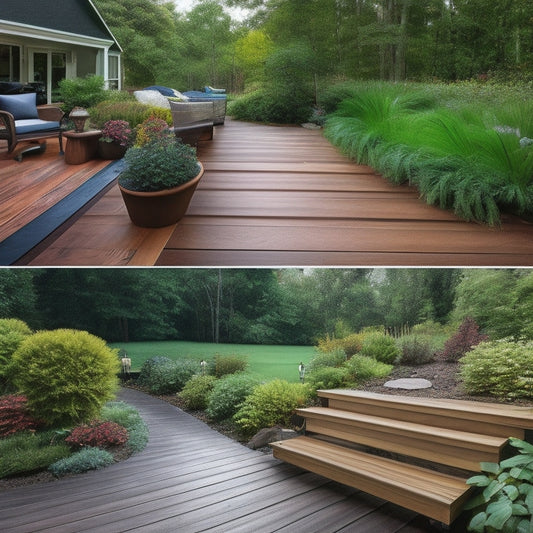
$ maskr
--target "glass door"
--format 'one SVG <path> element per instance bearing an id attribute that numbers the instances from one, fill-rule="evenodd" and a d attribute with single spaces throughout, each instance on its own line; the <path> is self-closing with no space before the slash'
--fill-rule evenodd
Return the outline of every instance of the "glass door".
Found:
<path id="1" fill-rule="evenodd" d="M 36 87 L 41 86 L 46 95 L 46 99 L 48 103 L 57 101 L 58 97 L 57 93 L 60 81 L 66 77 L 66 54 L 62 52 L 36 51 L 31 51 L 30 68 L 29 76 L 30 82 L 36 84 Z"/>

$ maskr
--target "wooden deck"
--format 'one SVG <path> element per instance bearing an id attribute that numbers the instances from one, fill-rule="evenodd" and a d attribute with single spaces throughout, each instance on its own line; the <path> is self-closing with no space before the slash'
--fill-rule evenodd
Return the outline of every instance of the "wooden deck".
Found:
<path id="1" fill-rule="evenodd" d="M 120 397 L 137 407 L 149 425 L 150 441 L 145 451 L 105 469 L 47 483 L 0 492 L 1 529 L 3 533 L 41 532 L 67 533 L 96 532 L 109 533 L 126 531 L 195 533 L 202 531 L 244 533 L 298 532 L 417 533 L 431 531 L 429 523 L 420 516 L 373 497 L 278 461 L 271 456 L 247 448 L 214 431 L 193 417 L 166 403 L 137 391 L 123 390 Z"/>
<path id="2" fill-rule="evenodd" d="M 216 126 L 214 140 L 201 143 L 198 153 L 206 171 L 185 218 L 175 227 L 152 230 L 137 228 L 130 223 L 117 187 L 113 187 L 62 233 L 22 260 L 19 264 L 59 266 L 153 266 L 397 266 L 533 266 L 533 223 L 506 215 L 501 229 L 462 221 L 449 212 L 427 205 L 419 199 L 416 189 L 405 186 L 394 186 L 367 167 L 357 165 L 342 155 L 325 140 L 321 132 L 297 127 L 275 127 L 226 120 L 226 126 Z"/>

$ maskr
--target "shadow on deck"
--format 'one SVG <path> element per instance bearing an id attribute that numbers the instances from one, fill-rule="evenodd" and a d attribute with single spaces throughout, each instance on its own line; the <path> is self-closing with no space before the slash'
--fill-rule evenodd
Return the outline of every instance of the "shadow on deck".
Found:
<path id="1" fill-rule="evenodd" d="M 296 532 L 419 533 L 432 531 L 424 518 L 373 497 L 278 461 L 271 456 L 247 448 L 214 431 L 202 422 L 165 402 L 136 391 L 125 389 L 120 392 L 120 398 L 137 407 L 149 425 L 151 441 L 143 452 L 105 469 L 47 483 L 0 492 L 0 511 L 3 533 L 52 531 L 64 533 L 97 532 L 108 533 L 134 530 L 160 533 L 171 532 L 191 533 L 200 531 L 269 533 L 274 532 Z"/>

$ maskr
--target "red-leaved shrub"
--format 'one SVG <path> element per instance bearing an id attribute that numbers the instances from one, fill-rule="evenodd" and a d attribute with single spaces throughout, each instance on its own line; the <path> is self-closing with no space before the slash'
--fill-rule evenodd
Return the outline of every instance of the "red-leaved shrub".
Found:
<path id="1" fill-rule="evenodd" d="M 94 421 L 89 424 L 84 424 L 76 427 L 72 430 L 70 435 L 64 441 L 73 448 L 77 448 L 86 446 L 103 448 L 121 445 L 127 442 L 128 438 L 128 432 L 124 427 L 114 422 L 108 421 Z"/>
<path id="2" fill-rule="evenodd" d="M 39 422 L 32 417 L 28 412 L 27 407 L 27 398 L 23 395 L 5 395 L 0 397 L 0 439 L 22 431 L 34 430 L 40 426 Z"/>
<path id="3" fill-rule="evenodd" d="M 445 359 L 452 362 L 458 361 L 461 357 L 471 350 L 475 346 L 484 341 L 488 340 L 488 336 L 483 334 L 479 333 L 479 327 L 475 321 L 475 320 L 470 317 L 466 317 L 459 327 L 457 332 L 449 339 L 445 343 L 442 354 Z"/>

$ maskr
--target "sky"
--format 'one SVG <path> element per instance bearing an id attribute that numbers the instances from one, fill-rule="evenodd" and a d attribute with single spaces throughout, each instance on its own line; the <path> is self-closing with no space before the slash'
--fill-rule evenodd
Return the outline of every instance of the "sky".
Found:
<path id="1" fill-rule="evenodd" d="M 200 0 L 173 0 L 176 5 L 177 12 L 186 12 L 191 10 Z M 245 10 L 237 8 L 228 9 L 227 10 L 233 18 L 237 20 L 241 20 L 245 18 Z"/>

